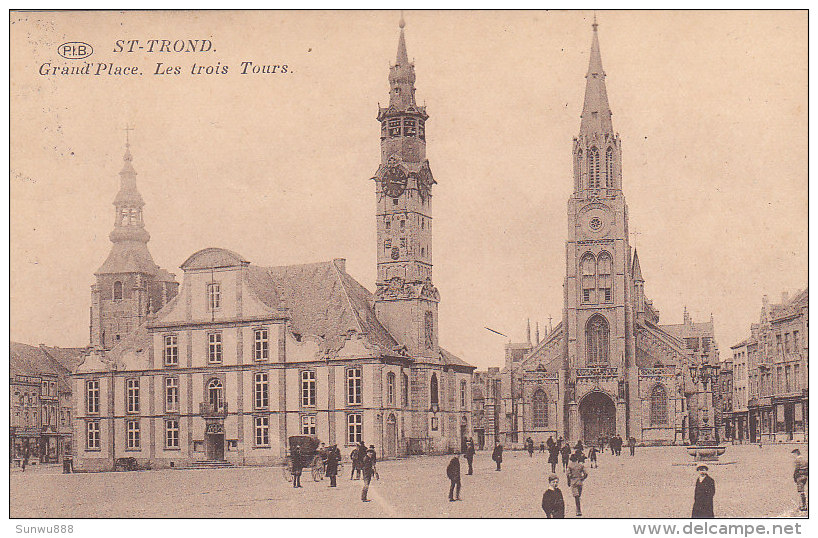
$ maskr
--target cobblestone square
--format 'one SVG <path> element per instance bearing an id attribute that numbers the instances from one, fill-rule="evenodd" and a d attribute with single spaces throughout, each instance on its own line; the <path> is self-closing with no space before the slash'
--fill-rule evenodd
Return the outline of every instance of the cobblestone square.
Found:
<path id="1" fill-rule="evenodd" d="M 502 472 L 496 472 L 489 453 L 483 450 L 475 457 L 475 475 L 465 476 L 466 466 L 462 460 L 462 501 L 449 503 L 445 469 L 450 456 L 433 456 L 379 462 L 379 480 L 373 481 L 370 491 L 371 503 L 360 502 L 361 480 L 350 481 L 348 462 L 335 490 L 328 487 L 328 480 L 316 483 L 305 472 L 302 489 L 293 489 L 285 482 L 279 467 L 252 467 L 200 470 L 172 470 L 62 475 L 56 466 L 32 468 L 24 473 L 15 468 L 10 475 L 10 517 L 316 517 L 510 517 L 544 517 L 540 505 L 549 468 L 545 455 L 506 451 Z M 636 456 L 601 454 L 598 469 L 589 469 L 582 498 L 584 516 L 592 518 L 634 517 L 689 518 L 696 474 L 692 462 L 683 447 L 637 448 Z M 792 445 L 730 446 L 722 460 L 735 463 L 711 466 L 711 475 L 716 481 L 715 513 L 717 517 L 771 517 L 799 515 L 795 487 L 792 480 Z M 573 517 L 573 500 L 559 465 L 560 485 L 566 500 L 566 517 Z"/>

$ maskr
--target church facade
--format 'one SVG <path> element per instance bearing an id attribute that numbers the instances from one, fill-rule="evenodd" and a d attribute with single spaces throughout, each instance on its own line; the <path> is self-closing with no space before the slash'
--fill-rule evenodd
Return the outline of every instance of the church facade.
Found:
<path id="1" fill-rule="evenodd" d="M 179 288 L 169 275 L 153 269 L 141 216 L 142 202 L 134 183 L 129 150 L 122 179 L 124 195 L 118 197 L 112 254 L 99 273 L 92 306 L 92 350 L 74 374 L 76 401 L 76 467 L 87 470 L 111 469 L 119 458 L 134 458 L 139 465 L 158 467 L 223 464 L 271 464 L 283 462 L 291 435 L 311 435 L 347 454 L 356 443 L 374 444 L 380 456 L 458 451 L 472 434 L 471 381 L 474 368 L 438 345 L 438 304 L 441 297 L 432 280 L 432 188 L 435 182 L 425 155 L 427 111 L 415 103 L 415 66 L 408 61 L 402 20 L 396 63 L 389 69 L 390 106 L 379 109 L 381 161 L 374 176 L 377 234 L 377 274 L 374 294 L 347 273 L 344 259 L 290 266 L 260 266 L 227 249 L 207 248 L 194 253 L 182 264 L 183 278 Z M 109 301 L 117 306 L 117 289 L 135 303 L 134 309 L 106 317 Z M 129 316 L 130 333 L 112 331 L 105 319 Z M 120 260 L 145 269 L 133 281 L 124 279 Z"/>
<path id="2" fill-rule="evenodd" d="M 713 333 L 713 322 L 693 323 L 686 311 L 681 325 L 659 325 L 659 313 L 646 295 L 639 257 L 629 244 L 628 209 L 623 188 L 621 141 L 613 126 L 601 58 L 597 25 L 595 21 L 579 133 L 573 141 L 573 193 L 567 203 L 566 269 L 562 320 L 541 339 L 531 342 L 529 326 L 527 343 L 508 343 L 504 368 L 496 374 L 500 381 L 497 441 L 514 445 L 530 437 L 538 443 L 550 437 L 590 441 L 605 436 L 635 437 L 639 443 L 674 443 L 693 442 L 714 436 L 712 368 L 718 368 L 718 352 Z"/>

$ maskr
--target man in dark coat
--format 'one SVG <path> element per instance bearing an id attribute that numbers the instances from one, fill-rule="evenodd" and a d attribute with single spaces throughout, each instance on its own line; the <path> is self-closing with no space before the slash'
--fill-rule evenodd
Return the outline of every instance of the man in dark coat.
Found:
<path id="1" fill-rule="evenodd" d="M 628 440 L 628 444 L 629 448 L 630 456 L 634 456 L 635 454 L 636 439 L 632 436 L 630 436 Z"/>
<path id="2" fill-rule="evenodd" d="M 551 472 L 554 473 L 556 472 L 556 466 L 559 462 L 560 450 L 556 444 L 556 442 L 549 447 L 549 454 L 548 461 L 551 465 Z"/>
<path id="3" fill-rule="evenodd" d="M 357 479 L 360 479 L 361 470 L 360 469 L 360 464 L 361 458 L 359 454 L 359 448 L 356 446 L 352 451 L 350 455 L 351 465 L 351 469 L 350 480 L 355 479 L 356 470 L 358 475 Z"/>
<path id="4" fill-rule="evenodd" d="M 549 486 L 544 493 L 542 500 L 542 506 L 547 518 L 564 518 L 564 499 L 561 490 L 557 487 L 559 479 L 555 473 L 551 473 L 548 478 L 549 482 Z"/>
<path id="5" fill-rule="evenodd" d="M 334 446 L 327 449 L 326 469 L 325 472 L 326 476 L 330 478 L 330 487 L 336 487 L 336 479 L 338 471 L 338 466 L 340 459 L 340 454 L 336 446 Z"/>
<path id="6" fill-rule="evenodd" d="M 697 470 L 700 474 L 695 486 L 694 501 L 691 518 L 715 518 L 714 514 L 713 501 L 715 493 L 715 482 L 708 474 L 708 467 L 705 465 L 698 465 Z"/>
<path id="7" fill-rule="evenodd" d="M 801 453 L 799 449 L 795 449 L 790 452 L 794 455 L 794 471 L 793 478 L 800 496 L 800 511 L 807 511 L 808 509 L 807 504 L 806 489 L 808 481 L 808 461 Z"/>
<path id="8" fill-rule="evenodd" d="M 450 461 L 447 467 L 447 475 L 450 481 L 449 499 L 450 503 L 456 500 L 460 500 L 460 491 L 461 487 L 460 472 L 460 464 L 458 455 L 455 455 Z"/>
<path id="9" fill-rule="evenodd" d="M 502 444 L 497 444 L 494 449 L 492 455 L 492 459 L 496 464 L 496 471 L 500 471 L 501 469 L 502 458 L 503 448 Z"/>
<path id="10" fill-rule="evenodd" d="M 466 445 L 465 458 L 468 464 L 468 468 L 467 475 L 473 475 L 473 460 L 476 452 L 473 440 L 470 439 Z"/>
<path id="11" fill-rule="evenodd" d="M 300 481 L 301 476 L 302 472 L 302 460 L 300 450 L 298 446 L 295 446 L 292 451 L 291 458 L 291 470 L 293 478 L 293 487 L 298 488 L 302 487 Z"/>
<path id="12" fill-rule="evenodd" d="M 567 443 L 562 446 L 560 451 L 561 455 L 562 463 L 564 472 L 567 472 L 568 467 L 569 459 L 571 455 L 571 446 Z"/>
<path id="13" fill-rule="evenodd" d="M 533 439 L 529 437 L 529 438 L 526 439 L 526 448 L 531 458 L 532 456 L 533 458 L 534 448 L 534 443 Z"/>
<path id="14" fill-rule="evenodd" d="M 367 498 L 369 486 L 375 471 L 375 452 L 373 450 L 365 453 L 364 457 L 361 463 L 364 484 L 362 489 L 361 498 L 362 502 L 369 502 L 369 499 Z"/>
<path id="15" fill-rule="evenodd" d="M 553 436 L 549 436 L 548 440 L 546 442 L 547 447 L 549 451 L 556 445 L 555 441 L 553 440 Z"/>

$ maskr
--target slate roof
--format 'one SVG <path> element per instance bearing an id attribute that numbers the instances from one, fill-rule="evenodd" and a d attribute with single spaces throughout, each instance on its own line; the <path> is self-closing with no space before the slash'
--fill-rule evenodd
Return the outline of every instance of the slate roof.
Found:
<path id="1" fill-rule="evenodd" d="M 446 350 L 440 347 L 441 358 L 444 365 L 471 369 L 472 371 L 477 368 L 473 366 Z"/>
<path id="2" fill-rule="evenodd" d="M 137 241 L 127 241 L 113 244 L 111 251 L 101 267 L 96 271 L 95 275 L 119 273 L 141 273 L 155 276 L 158 280 L 173 281 L 173 275 L 160 267 L 155 263 L 145 243 Z"/>
<path id="3" fill-rule="evenodd" d="M 85 348 L 64 348 L 41 346 L 36 346 L 10 341 L 9 370 L 10 376 L 36 376 L 45 375 L 57 377 L 60 390 L 70 392 L 71 388 L 68 378 L 71 373 L 81 361 Z"/>

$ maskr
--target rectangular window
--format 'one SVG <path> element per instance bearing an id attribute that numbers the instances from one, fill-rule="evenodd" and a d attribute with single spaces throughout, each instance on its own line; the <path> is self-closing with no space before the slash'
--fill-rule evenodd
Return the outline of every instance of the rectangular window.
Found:
<path id="1" fill-rule="evenodd" d="M 315 371 L 309 370 L 304 370 L 301 374 L 301 405 L 304 407 L 316 406 L 316 375 Z"/>
<path id="2" fill-rule="evenodd" d="M 303 435 L 316 435 L 316 415 L 301 415 L 301 431 Z"/>
<path id="3" fill-rule="evenodd" d="M 140 423 L 136 420 L 130 420 L 126 422 L 126 450 L 139 450 L 141 446 L 140 431 Z"/>
<path id="4" fill-rule="evenodd" d="M 215 311 L 219 309 L 221 301 L 220 291 L 220 287 L 219 283 L 208 283 L 207 288 L 208 311 Z"/>
<path id="5" fill-rule="evenodd" d="M 174 366 L 178 365 L 179 352 L 178 351 L 178 339 L 177 335 L 166 335 L 164 338 L 164 364 L 168 366 Z"/>
<path id="6" fill-rule="evenodd" d="M 790 333 L 785 333 L 784 336 L 784 352 L 786 353 L 790 353 Z"/>
<path id="7" fill-rule="evenodd" d="M 254 397 L 254 404 L 256 409 L 266 409 L 269 404 L 268 374 L 265 372 L 260 372 L 255 374 Z"/>
<path id="8" fill-rule="evenodd" d="M 90 421 L 86 423 L 86 449 L 91 450 L 100 450 L 100 423 L 96 421 Z"/>
<path id="9" fill-rule="evenodd" d="M 792 337 L 793 351 L 797 353 L 799 352 L 798 345 L 799 347 L 798 340 L 799 331 L 795 330 L 792 333 Z"/>
<path id="10" fill-rule="evenodd" d="M 219 332 L 208 333 L 208 361 L 211 363 L 218 363 L 222 362 L 222 334 Z"/>
<path id="11" fill-rule="evenodd" d="M 179 449 L 179 423 L 177 419 L 165 420 L 165 447 L 169 449 Z"/>
<path id="12" fill-rule="evenodd" d="M 362 370 L 358 366 L 353 368 L 348 368 L 346 373 L 347 389 L 347 405 L 360 405 L 362 402 Z"/>
<path id="13" fill-rule="evenodd" d="M 258 447 L 265 447 L 270 446 L 269 433 L 269 417 L 265 416 L 257 416 L 255 419 L 255 445 Z"/>
<path id="14" fill-rule="evenodd" d="M 140 404 L 139 399 L 139 378 L 133 378 L 126 381 L 126 409 L 128 413 L 139 413 L 139 408 Z"/>
<path id="15" fill-rule="evenodd" d="M 355 444 L 361 442 L 363 438 L 362 423 L 362 415 L 358 413 L 352 413 L 347 415 L 348 435 L 347 440 L 348 444 Z"/>
<path id="16" fill-rule="evenodd" d="M 176 377 L 167 377 L 165 380 L 165 392 L 166 412 L 179 412 L 179 379 Z"/>
<path id="17" fill-rule="evenodd" d="M 401 118 L 394 118 L 389 120 L 389 137 L 396 137 L 400 136 L 401 128 Z"/>
<path id="18" fill-rule="evenodd" d="M 255 344 L 254 349 L 254 359 L 257 361 L 266 361 L 269 357 L 269 350 L 268 329 L 256 329 L 254 332 L 254 340 Z"/>
<path id="19" fill-rule="evenodd" d="M 417 123 L 415 119 L 411 118 L 404 118 L 404 136 L 409 137 L 415 137 L 417 134 Z"/>
<path id="20" fill-rule="evenodd" d="M 98 414 L 100 411 L 100 395 L 99 380 L 92 379 L 86 382 L 86 409 L 88 414 Z"/>
<path id="21" fill-rule="evenodd" d="M 460 404 L 461 408 L 465 408 L 467 403 L 467 382 L 463 379 L 460 384 Z"/>
<path id="22" fill-rule="evenodd" d="M 776 347 L 777 355 L 781 355 L 783 351 L 782 340 L 782 338 L 781 334 L 776 334 Z"/>

